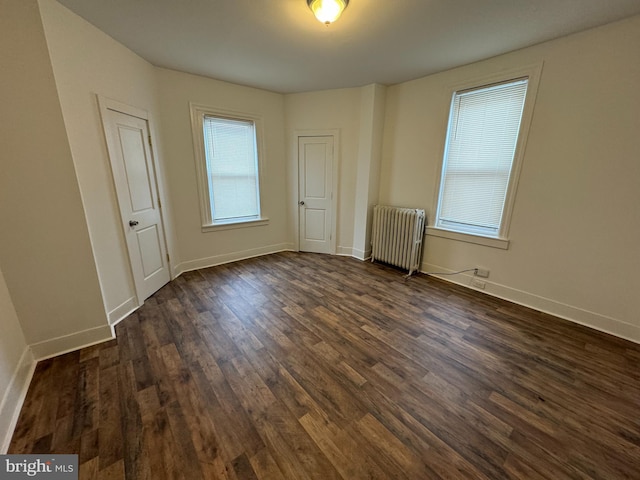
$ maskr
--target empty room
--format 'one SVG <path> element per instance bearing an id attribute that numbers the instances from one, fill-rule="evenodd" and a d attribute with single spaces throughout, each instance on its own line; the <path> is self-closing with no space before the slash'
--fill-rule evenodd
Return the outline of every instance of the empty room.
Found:
<path id="1" fill-rule="evenodd" d="M 640 2 L 636 0 L 445 1 L 441 0 L 0 0 L 0 478 L 196 479 L 640 479 Z"/>

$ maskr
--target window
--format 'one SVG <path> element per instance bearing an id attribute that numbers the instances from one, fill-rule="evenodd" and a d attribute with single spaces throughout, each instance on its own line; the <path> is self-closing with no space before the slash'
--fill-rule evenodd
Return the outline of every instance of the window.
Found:
<path id="1" fill-rule="evenodd" d="M 511 80 L 455 91 L 452 98 L 442 166 L 435 223 L 435 230 L 454 232 L 452 236 L 429 229 L 432 234 L 506 248 L 508 244 L 491 243 L 492 239 L 501 240 L 505 238 L 508 222 L 508 216 L 513 200 L 518 167 L 518 154 L 521 149 L 521 126 L 529 121 L 531 109 L 525 114 L 525 102 L 531 81 L 528 75 Z M 457 234 L 489 238 L 487 242 L 470 240 Z"/>
<path id="2" fill-rule="evenodd" d="M 226 112 L 205 107 L 192 105 L 192 123 L 196 155 L 202 222 L 203 229 L 232 228 L 265 223 L 266 219 L 261 216 L 259 161 L 259 135 L 260 117 L 244 114 Z"/>
<path id="3" fill-rule="evenodd" d="M 259 202 L 257 157 L 255 137 L 255 127 L 253 122 L 242 120 L 237 120 L 211 116 L 204 116 L 203 128 L 211 213 L 213 221 L 258 217 L 260 213 Z"/>

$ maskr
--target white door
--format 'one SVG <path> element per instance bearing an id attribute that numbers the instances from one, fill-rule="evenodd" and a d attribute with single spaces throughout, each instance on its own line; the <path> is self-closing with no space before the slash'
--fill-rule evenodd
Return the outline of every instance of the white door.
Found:
<path id="1" fill-rule="evenodd" d="M 139 304 L 155 292 L 170 280 L 168 260 L 150 140 L 148 124 L 146 119 L 126 114 L 107 107 L 103 112 L 103 118 L 109 154 L 133 276 Z"/>
<path id="2" fill-rule="evenodd" d="M 334 136 L 329 136 L 298 137 L 299 155 L 299 244 L 300 251 L 321 253 L 335 253 L 332 240 L 334 219 L 333 204 L 333 178 Z"/>

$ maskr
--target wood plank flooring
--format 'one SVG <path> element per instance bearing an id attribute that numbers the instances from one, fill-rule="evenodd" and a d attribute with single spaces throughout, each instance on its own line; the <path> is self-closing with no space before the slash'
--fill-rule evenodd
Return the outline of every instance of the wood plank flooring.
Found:
<path id="1" fill-rule="evenodd" d="M 421 275 L 405 282 L 400 271 L 347 258 L 286 252 L 184 274 L 151 297 L 143 307 L 116 326 L 117 339 L 39 363 L 10 447 L 10 453 L 79 453 L 81 479 L 480 479 L 640 479 L 640 346 L 565 321 Z"/>

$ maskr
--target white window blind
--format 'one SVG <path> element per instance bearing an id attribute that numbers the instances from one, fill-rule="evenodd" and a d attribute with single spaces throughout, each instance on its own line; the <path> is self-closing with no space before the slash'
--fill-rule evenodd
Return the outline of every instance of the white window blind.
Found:
<path id="1" fill-rule="evenodd" d="M 258 167 L 256 145 L 255 124 L 250 121 L 209 116 L 205 116 L 203 122 L 204 142 L 212 221 L 216 221 L 250 217 L 256 217 L 260 215 Z"/>
<path id="2" fill-rule="evenodd" d="M 455 93 L 452 102 L 440 188 L 436 226 L 454 231 L 498 237 L 500 232 L 506 196 L 514 158 L 528 83 L 527 78 L 511 82 Z"/>

